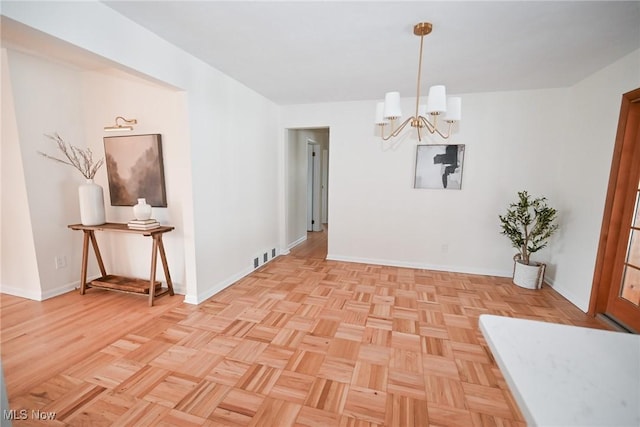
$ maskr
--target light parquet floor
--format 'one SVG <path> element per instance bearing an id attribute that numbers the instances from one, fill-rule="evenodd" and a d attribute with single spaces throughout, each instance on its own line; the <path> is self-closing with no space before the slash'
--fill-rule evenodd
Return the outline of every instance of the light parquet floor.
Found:
<path id="1" fill-rule="evenodd" d="M 521 289 L 502 278 L 340 262 L 325 261 L 326 243 L 323 233 L 312 233 L 307 243 L 278 258 L 198 306 L 183 304 L 181 296 L 163 297 L 151 308 L 142 297 L 92 289 L 82 297 L 76 291 L 41 303 L 2 295 L 2 357 L 11 409 L 28 411 L 28 418 L 13 425 L 126 426 L 411 426 L 522 426 L 526 425 L 478 328 L 478 315 L 485 313 L 601 328 L 606 327 L 577 309 L 548 287 L 535 291 Z M 55 420 L 36 420 L 31 413 L 37 410 L 55 414 Z"/>

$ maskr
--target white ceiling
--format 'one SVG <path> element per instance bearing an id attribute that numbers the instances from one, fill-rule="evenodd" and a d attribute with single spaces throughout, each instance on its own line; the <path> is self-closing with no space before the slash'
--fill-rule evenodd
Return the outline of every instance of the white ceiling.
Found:
<path id="1" fill-rule="evenodd" d="M 429 85 L 445 84 L 450 94 L 478 92 L 564 87 L 575 83 L 640 47 L 640 1 L 408 1 L 130 1 L 116 0 L 103 3 L 277 103 L 289 104 L 380 99 L 386 91 L 399 90 L 403 96 L 415 96 L 419 46 L 420 39 L 412 34 L 413 24 L 425 21 L 433 23 L 433 32 L 425 38 L 422 85 L 424 93 Z M 3 44 L 10 42 L 27 44 L 24 30 L 12 36 L 7 25 L 3 25 Z"/>
<path id="2" fill-rule="evenodd" d="M 594 1 L 516 1 L 506 2 L 416 1 L 410 2 L 388 1 L 121 1 L 104 1 L 110 7 L 279 104 L 378 99 L 387 91 L 398 90 L 405 96 L 414 96 L 415 90 L 420 39 L 411 32 L 414 24 L 424 21 L 433 23 L 433 32 L 425 38 L 425 57 L 423 67 L 423 88 L 435 84 L 445 84 L 449 93 L 460 93 L 562 87 L 571 85 L 640 47 L 640 2 Z"/>

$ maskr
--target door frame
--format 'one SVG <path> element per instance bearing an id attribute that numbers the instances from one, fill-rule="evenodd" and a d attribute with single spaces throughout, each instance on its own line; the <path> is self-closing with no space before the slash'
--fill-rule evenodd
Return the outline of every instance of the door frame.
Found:
<path id="1" fill-rule="evenodd" d="M 320 144 L 308 138 L 307 139 L 307 231 L 322 231 L 321 211 L 323 201 L 321 191 L 321 171 L 319 150 Z"/>
<path id="2" fill-rule="evenodd" d="M 625 219 L 630 215 L 625 207 L 631 190 L 637 191 L 638 181 L 638 164 L 634 165 L 634 159 L 640 149 L 627 131 L 627 127 L 632 104 L 640 102 L 640 87 L 622 95 L 622 100 L 611 167 L 595 267 L 588 313 L 593 316 L 598 314 L 605 313 L 613 280 L 617 270 L 615 264 L 617 253 L 622 246 L 626 247 L 628 236 L 624 230 Z"/>

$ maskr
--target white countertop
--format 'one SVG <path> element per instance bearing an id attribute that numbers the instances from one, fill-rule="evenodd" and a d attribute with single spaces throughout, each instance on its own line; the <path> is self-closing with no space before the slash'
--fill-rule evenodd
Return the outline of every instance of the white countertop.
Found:
<path id="1" fill-rule="evenodd" d="M 529 426 L 602 426 L 611 427 L 640 426 L 640 335 L 630 334 L 491 315 L 480 315 L 480 328 Z"/>

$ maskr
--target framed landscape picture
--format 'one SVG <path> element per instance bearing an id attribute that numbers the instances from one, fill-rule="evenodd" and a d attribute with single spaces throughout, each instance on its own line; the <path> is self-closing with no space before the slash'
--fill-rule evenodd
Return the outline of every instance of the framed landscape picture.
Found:
<path id="1" fill-rule="evenodd" d="M 147 134 L 147 135 L 115 136 L 103 138 L 110 196 L 112 206 L 134 206 L 139 198 L 145 198 L 147 203 L 154 207 L 167 207 L 162 151 L 161 134 Z"/>
<path id="2" fill-rule="evenodd" d="M 417 145 L 414 188 L 433 189 L 461 189 L 463 165 L 465 145 L 443 144 L 441 145 Z"/>

